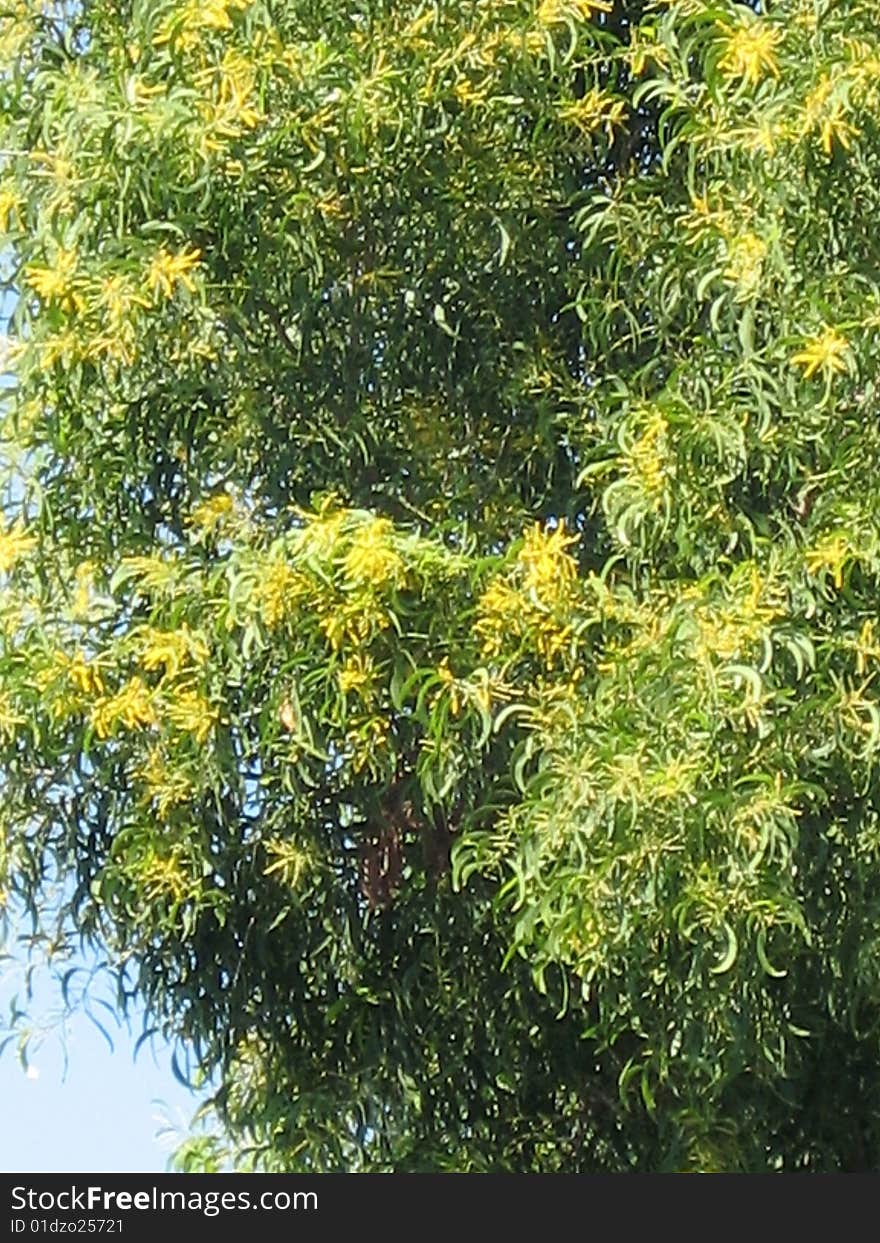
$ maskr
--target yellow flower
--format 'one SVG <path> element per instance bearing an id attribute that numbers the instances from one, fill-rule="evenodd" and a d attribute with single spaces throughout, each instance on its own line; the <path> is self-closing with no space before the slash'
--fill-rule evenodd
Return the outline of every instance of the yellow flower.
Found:
<path id="1" fill-rule="evenodd" d="M 667 421 L 659 411 L 652 411 L 648 417 L 642 434 L 632 442 L 627 451 L 629 469 L 645 493 L 659 506 L 666 488 L 666 483 L 669 472 L 668 455 L 666 444 Z"/>
<path id="2" fill-rule="evenodd" d="M 613 127 L 621 123 L 626 115 L 626 105 L 624 101 L 614 98 L 598 88 L 592 88 L 579 100 L 563 105 L 558 109 L 561 120 L 573 123 L 587 136 L 604 127 L 609 142 L 613 136 Z"/>
<path id="3" fill-rule="evenodd" d="M 337 675 L 340 689 L 344 695 L 351 691 L 355 691 L 362 694 L 372 686 L 374 671 L 370 657 L 359 654 L 347 659 Z"/>
<path id="4" fill-rule="evenodd" d="M 80 650 L 71 658 L 67 667 L 67 677 L 76 690 L 83 694 L 90 695 L 94 694 L 103 695 L 105 690 L 105 686 L 101 670 L 101 662 L 89 660 L 84 653 Z"/>
<path id="5" fill-rule="evenodd" d="M 6 692 L 0 692 L 0 737 L 12 738 L 19 726 L 25 723 L 25 719 L 15 709 L 12 697 Z"/>
<path id="6" fill-rule="evenodd" d="M 244 130 L 256 127 L 263 119 L 263 115 L 255 105 L 256 66 L 242 54 L 229 50 L 218 68 L 210 68 L 197 76 L 196 83 L 201 89 L 213 89 L 214 99 L 201 101 L 199 110 L 208 130 L 203 140 L 204 151 L 219 150 L 222 145 L 217 139 L 233 139 L 240 136 Z"/>
<path id="7" fill-rule="evenodd" d="M 848 371 L 849 342 L 831 326 L 826 326 L 822 333 L 808 342 L 802 350 L 792 356 L 791 360 L 792 364 L 804 367 L 805 378 L 811 378 L 820 370 L 829 382 L 834 374 Z"/>
<path id="8" fill-rule="evenodd" d="M 583 20 L 589 20 L 595 12 L 611 12 L 612 4 L 607 0 L 541 0 L 536 13 L 536 21 L 543 26 L 549 26 L 560 23 L 569 18 Z"/>
<path id="9" fill-rule="evenodd" d="M 134 774 L 145 786 L 146 802 L 154 802 L 159 815 L 164 817 L 171 808 L 186 802 L 193 794 L 193 783 L 184 772 L 170 767 L 168 761 L 159 748 L 154 746 L 149 750 L 145 762 Z"/>
<path id="10" fill-rule="evenodd" d="M 138 291 L 130 277 L 119 273 L 102 279 L 100 283 L 100 290 L 96 305 L 105 312 L 106 320 L 110 331 L 116 334 L 128 328 L 132 329 L 131 316 L 137 307 L 147 308 L 149 303 Z"/>
<path id="11" fill-rule="evenodd" d="M 176 729 L 193 735 L 197 743 L 204 744 L 218 720 L 217 710 L 208 700 L 196 692 L 190 691 L 182 691 L 166 705 L 167 718 Z"/>
<path id="12" fill-rule="evenodd" d="M 766 72 L 778 78 L 779 68 L 775 50 L 782 37 L 782 33 L 759 21 L 753 21 L 734 30 L 728 26 L 725 31 L 727 35 L 722 56 L 718 63 L 719 70 L 728 78 L 739 78 L 751 84 L 756 84 Z"/>
<path id="13" fill-rule="evenodd" d="M 818 128 L 822 148 L 826 155 L 831 155 L 835 141 L 848 150 L 851 145 L 851 138 L 858 134 L 857 128 L 844 119 L 847 109 L 846 99 L 838 93 L 839 80 L 825 73 L 805 99 L 801 131 L 804 135 Z"/>
<path id="14" fill-rule="evenodd" d="M 67 366 L 87 356 L 90 348 L 81 333 L 68 328 L 62 332 L 50 336 L 39 342 L 39 348 L 41 352 L 40 365 L 42 370 L 47 371 L 57 363 Z"/>
<path id="15" fill-rule="evenodd" d="M 198 265 L 201 254 L 200 249 L 185 249 L 174 256 L 163 246 L 152 259 L 146 274 L 146 284 L 155 297 L 162 296 L 169 298 L 173 296 L 176 285 L 181 284 L 190 292 L 196 291 L 196 284 L 190 272 Z"/>
<path id="16" fill-rule="evenodd" d="M 177 630 L 165 631 L 148 626 L 136 636 L 141 644 L 141 662 L 144 669 L 149 672 L 162 668 L 163 677 L 175 678 L 183 665 L 191 662 L 198 666 L 204 664 L 208 656 L 208 648 L 202 637 L 183 624 Z"/>
<path id="17" fill-rule="evenodd" d="M 727 264 L 723 274 L 726 279 L 737 286 L 737 301 L 744 300 L 754 295 L 758 289 L 763 269 L 763 262 L 767 254 L 767 244 L 754 233 L 747 232 L 733 239 L 728 247 Z"/>
<path id="18" fill-rule="evenodd" d="M 233 499 L 228 493 L 221 492 L 196 505 L 189 516 L 189 527 L 201 537 L 212 535 L 220 527 L 233 515 L 235 507 Z"/>
<path id="19" fill-rule="evenodd" d="M 848 151 L 851 147 L 851 139 L 859 134 L 858 129 L 844 119 L 845 108 L 841 100 L 837 100 L 832 104 L 829 113 L 820 121 L 820 139 L 822 148 L 826 155 L 831 155 L 835 141 Z"/>
<path id="20" fill-rule="evenodd" d="M 170 590 L 176 583 L 179 571 L 178 563 L 173 557 L 167 558 L 157 555 L 135 556 L 123 558 L 121 565 L 130 570 L 148 592 L 163 593 Z"/>
<path id="21" fill-rule="evenodd" d="M 115 695 L 103 697 L 93 706 L 90 716 L 91 722 L 98 738 L 105 739 L 111 736 L 117 724 L 121 724 L 127 731 L 154 724 L 156 720 L 156 713 L 151 692 L 140 677 L 134 676 Z"/>
<path id="22" fill-rule="evenodd" d="M 443 691 L 449 694 L 451 715 L 457 716 L 461 709 L 461 700 L 460 687 L 456 678 L 449 666 L 448 658 L 444 657 L 437 671 L 443 685 Z"/>
<path id="23" fill-rule="evenodd" d="M 95 568 L 92 562 L 87 561 L 80 564 L 75 570 L 75 589 L 71 609 L 74 618 L 81 619 L 87 617 L 91 606 L 92 593 L 94 589 L 94 576 Z"/>
<path id="24" fill-rule="evenodd" d="M 267 876 L 273 875 L 286 887 L 292 890 L 297 889 L 301 880 L 308 870 L 311 862 L 309 853 L 291 840 L 276 837 L 267 839 L 262 845 L 271 862 L 264 869 L 263 874 Z"/>
<path id="25" fill-rule="evenodd" d="M 8 573 L 18 561 L 35 547 L 36 542 L 34 538 L 27 536 L 21 523 L 0 531 L 0 573 Z"/>
<path id="26" fill-rule="evenodd" d="M 564 520 L 550 532 L 536 523 L 525 535 L 524 542 L 518 556 L 518 563 L 523 569 L 523 587 L 539 603 L 546 606 L 552 606 L 564 595 L 577 576 L 577 563 L 566 550 L 569 546 L 578 543 L 578 537 L 566 535 Z"/>
<path id="27" fill-rule="evenodd" d="M 278 625 L 293 612 L 305 593 L 308 585 L 304 577 L 283 561 L 274 560 L 264 566 L 254 590 L 252 598 L 265 625 L 271 629 Z"/>
<path id="28" fill-rule="evenodd" d="M 847 534 L 835 534 L 823 537 L 813 549 L 807 550 L 805 560 L 808 571 L 816 575 L 826 572 L 831 572 L 835 588 L 839 590 L 843 584 L 843 575 L 845 566 L 853 557 L 855 551 Z"/>
<path id="29" fill-rule="evenodd" d="M 44 303 L 54 302 L 68 309 L 81 311 L 86 303 L 77 288 L 76 270 L 78 257 L 75 249 L 59 248 L 53 264 L 47 267 L 31 266 L 26 269 L 27 281 Z"/>
<path id="30" fill-rule="evenodd" d="M 160 24 L 153 41 L 156 47 L 167 43 L 186 50 L 198 45 L 203 31 L 210 30 L 226 31 L 232 28 L 231 10 L 245 10 L 251 0 L 190 0 L 186 4 L 172 11 Z"/>
<path id="31" fill-rule="evenodd" d="M 176 906 L 196 895 L 201 887 L 201 877 L 196 878 L 191 875 L 192 863 L 189 853 L 183 845 L 175 843 L 166 854 L 151 848 L 137 863 L 126 864 L 125 870 L 137 884 L 144 902 L 151 903 L 161 899 L 166 899 Z"/>
<path id="32" fill-rule="evenodd" d="M 478 603 L 478 618 L 473 629 L 480 641 L 483 653 L 490 656 L 500 654 L 506 638 L 517 631 L 526 603 L 521 593 L 517 590 L 503 577 L 496 577 L 484 591 Z"/>
<path id="33" fill-rule="evenodd" d="M 349 580 L 355 583 L 365 583 L 375 587 L 391 584 L 397 586 L 401 582 L 404 572 L 404 561 L 391 545 L 389 539 L 393 529 L 390 522 L 383 518 L 374 518 L 357 529 L 352 539 L 344 561 L 345 572 Z"/>
<path id="34" fill-rule="evenodd" d="M 876 637 L 874 619 L 869 619 L 864 622 L 855 645 L 857 671 L 859 675 L 864 675 L 872 661 L 880 661 L 880 643 Z"/>
<path id="35" fill-rule="evenodd" d="M 11 226 L 15 226 L 19 219 L 20 200 L 18 194 L 11 188 L 7 186 L 0 189 L 0 233 L 8 232 Z"/>

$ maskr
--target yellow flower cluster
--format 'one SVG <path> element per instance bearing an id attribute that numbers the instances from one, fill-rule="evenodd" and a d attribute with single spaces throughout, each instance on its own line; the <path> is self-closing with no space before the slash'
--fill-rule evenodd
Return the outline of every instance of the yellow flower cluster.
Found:
<path id="1" fill-rule="evenodd" d="M 0 694 L 0 737 L 12 738 L 18 727 L 25 723 L 25 718 L 21 716 L 16 709 L 11 695 L 3 690 Z"/>
<path id="2" fill-rule="evenodd" d="M 284 561 L 273 559 L 263 567 L 261 574 L 255 585 L 251 598 L 263 622 L 268 628 L 273 629 L 290 617 L 305 596 L 308 586 L 307 580 Z"/>
<path id="3" fill-rule="evenodd" d="M 183 844 L 178 842 L 161 850 L 151 849 L 140 859 L 127 865 L 124 869 L 136 883 L 145 904 L 162 900 L 170 901 L 173 905 L 178 905 L 198 895 L 202 885 L 202 875 L 193 875 L 193 861 L 191 851 Z"/>
<path id="4" fill-rule="evenodd" d="M 85 308 L 85 302 L 81 289 L 81 280 L 77 273 L 78 257 L 76 248 L 58 248 L 53 261 L 49 266 L 32 265 L 26 268 L 25 274 L 29 285 L 45 303 L 55 303 L 65 309 L 80 312 Z"/>
<path id="5" fill-rule="evenodd" d="M 822 333 L 807 342 L 803 349 L 792 356 L 791 363 L 803 367 L 805 378 L 810 379 L 819 371 L 829 383 L 836 373 L 847 372 L 849 364 L 849 341 L 833 327 L 826 326 Z"/>
<path id="6" fill-rule="evenodd" d="M 20 217 L 20 198 L 16 191 L 8 186 L 3 186 L 0 190 L 0 233 L 5 233 L 18 224 Z"/>
<path id="7" fill-rule="evenodd" d="M 695 653 L 697 659 L 703 662 L 716 659 L 726 661 L 738 656 L 742 656 L 767 633 L 768 626 L 783 613 L 778 583 L 773 577 L 764 576 L 756 566 L 750 566 L 748 582 L 735 592 L 732 599 L 722 603 L 698 601 L 695 611 L 697 630 Z M 685 593 L 686 600 L 691 593 Z"/>
<path id="8" fill-rule="evenodd" d="M 844 76 L 833 78 L 826 73 L 819 80 L 804 102 L 801 130 L 804 135 L 818 129 L 821 146 L 826 155 L 830 155 L 836 143 L 847 150 L 851 148 L 851 141 L 859 131 L 845 118 L 849 110 L 848 84 Z"/>
<path id="9" fill-rule="evenodd" d="M 198 537 L 203 538 L 211 536 L 233 516 L 235 511 L 235 504 L 232 497 L 227 492 L 220 492 L 195 506 L 190 514 L 188 526 Z"/>
<path id="10" fill-rule="evenodd" d="M 767 253 L 767 244 L 753 232 L 745 232 L 732 239 L 727 248 L 727 265 L 724 270 L 724 278 L 736 286 L 736 301 L 744 301 L 753 297 L 758 292 L 763 271 L 763 266 Z"/>
<path id="11" fill-rule="evenodd" d="M 155 47 L 167 44 L 185 51 L 190 50 L 201 44 L 205 31 L 224 31 L 233 28 L 232 12 L 246 10 L 251 0 L 188 0 L 185 4 L 168 14 L 160 24 L 153 40 Z"/>
<path id="12" fill-rule="evenodd" d="M 577 563 L 567 550 L 571 546 L 578 543 L 578 537 L 566 535 L 564 520 L 550 530 L 536 523 L 526 534 L 517 559 L 522 571 L 523 586 L 535 602 L 545 607 L 553 607 L 566 597 L 577 576 Z"/>
<path id="13" fill-rule="evenodd" d="M 483 669 L 476 670 L 473 678 L 468 680 L 456 677 L 449 665 L 448 657 L 444 657 L 437 669 L 437 674 L 441 682 L 441 689 L 438 695 L 448 695 L 451 715 L 458 717 L 466 701 L 472 701 L 484 712 L 488 712 L 492 701 L 492 687 L 487 670 Z"/>
<path id="14" fill-rule="evenodd" d="M 191 293 L 195 292 L 197 285 L 191 273 L 198 265 L 201 254 L 200 249 L 186 248 L 174 255 L 163 247 L 153 256 L 146 273 L 146 285 L 155 297 L 172 298 L 177 287 L 181 285 Z"/>
<path id="15" fill-rule="evenodd" d="M 350 644 L 359 649 L 365 646 L 378 634 L 387 629 L 391 623 L 389 614 L 375 598 L 369 595 L 359 595 L 355 598 L 340 601 L 329 597 L 319 603 L 319 613 L 318 624 L 334 652 L 340 652 L 343 647 Z"/>
<path id="16" fill-rule="evenodd" d="M 193 631 L 185 623 L 175 630 L 162 630 L 152 627 L 146 627 L 136 632 L 135 636 L 140 652 L 140 660 L 145 671 L 150 672 L 162 670 L 162 678 L 174 679 L 185 665 L 190 664 L 200 667 L 207 661 L 208 655 L 207 643 L 202 635 Z"/>
<path id="17" fill-rule="evenodd" d="M 816 545 L 805 552 L 805 563 L 810 575 L 821 576 L 830 572 L 835 589 L 842 589 L 844 572 L 847 564 L 855 558 L 856 550 L 849 535 L 844 532 L 835 532 L 822 537 Z"/>
<path id="18" fill-rule="evenodd" d="M 264 118 L 258 107 L 255 91 L 257 66 L 240 53 L 230 49 L 224 56 L 219 67 L 206 69 L 195 78 L 196 84 L 202 90 L 211 89 L 212 98 L 200 101 L 199 112 L 206 127 L 202 140 L 203 152 L 220 151 L 226 141 L 240 137 L 246 130 L 255 128 Z"/>
<path id="19" fill-rule="evenodd" d="M 102 333 L 89 343 L 89 351 L 94 357 L 105 355 L 129 366 L 137 355 L 137 328 L 134 316 L 137 307 L 146 308 L 150 304 L 129 276 L 122 274 L 115 274 L 101 280 L 95 307 L 102 317 Z"/>
<path id="20" fill-rule="evenodd" d="M 781 32 L 757 18 L 736 28 L 726 27 L 722 56 L 717 64 L 719 69 L 727 78 L 737 78 L 749 84 L 757 84 L 765 74 L 779 77 L 779 68 L 776 49 L 782 38 Z"/>
<path id="21" fill-rule="evenodd" d="M 167 758 L 158 747 L 154 745 L 148 752 L 146 759 L 141 767 L 135 770 L 134 776 L 143 783 L 145 801 L 154 805 L 160 816 L 165 817 L 172 808 L 187 802 L 191 798 L 194 788 L 192 782 L 186 773 L 171 766 Z"/>
<path id="22" fill-rule="evenodd" d="M 264 869 L 264 875 L 273 876 L 288 889 L 295 891 L 310 867 L 312 861 L 308 852 L 289 838 L 272 837 L 263 841 L 263 848 L 270 861 Z"/>
<path id="23" fill-rule="evenodd" d="M 559 115 L 561 120 L 574 124 L 583 134 L 590 136 L 599 130 L 604 129 L 607 140 L 612 141 L 614 127 L 622 123 L 626 115 L 626 105 L 624 101 L 615 98 L 599 88 L 593 88 L 580 99 L 560 106 Z"/>
<path id="24" fill-rule="evenodd" d="M 345 694 L 354 691 L 363 698 L 368 698 L 373 685 L 375 672 L 370 655 L 359 652 L 346 660 L 338 673 L 338 679 L 340 690 Z"/>
<path id="25" fill-rule="evenodd" d="M 172 557 L 168 558 L 154 554 L 145 556 L 134 556 L 123 558 L 122 567 L 130 570 L 139 579 L 142 586 L 147 592 L 159 594 L 171 591 L 177 582 L 179 571 L 178 561 Z"/>
<path id="26" fill-rule="evenodd" d="M 878 639 L 873 617 L 863 623 L 855 644 L 856 654 L 856 671 L 860 677 L 866 673 L 871 664 L 880 662 L 880 639 Z"/>
<path id="27" fill-rule="evenodd" d="M 165 716 L 174 727 L 181 732 L 191 734 L 197 743 L 202 745 L 206 742 L 218 720 L 218 710 L 205 698 L 196 691 L 184 690 L 179 692 L 165 705 Z"/>
<path id="28" fill-rule="evenodd" d="M 119 691 L 112 695 L 100 698 L 92 707 L 90 718 L 97 737 L 103 740 L 113 735 L 118 725 L 130 731 L 154 725 L 157 719 L 153 693 L 139 676 L 134 676 L 127 681 Z"/>
<path id="29" fill-rule="evenodd" d="M 649 413 L 642 432 L 627 448 L 626 453 L 628 474 L 634 479 L 643 493 L 658 506 L 662 500 L 671 468 L 666 443 L 668 424 L 663 414 L 656 410 Z"/>
<path id="30" fill-rule="evenodd" d="M 536 13 L 536 20 L 539 25 L 549 27 L 571 19 L 584 21 L 589 20 L 596 12 L 611 12 L 612 6 L 609 0 L 541 0 Z"/>
<path id="31" fill-rule="evenodd" d="M 91 660 L 79 649 L 67 663 L 65 672 L 69 681 L 76 691 L 85 695 L 104 695 L 105 687 L 102 671 L 103 660 Z"/>
<path id="32" fill-rule="evenodd" d="M 35 539 L 25 534 L 24 528 L 21 522 L 8 527 L 4 530 L 0 529 L 0 573 L 8 573 L 16 563 L 34 548 L 36 543 Z"/>
<path id="33" fill-rule="evenodd" d="M 543 528 L 538 524 L 526 531 L 513 574 L 497 576 L 487 586 L 478 603 L 478 615 L 474 629 L 486 657 L 499 656 L 512 639 L 529 641 L 549 667 L 570 640 L 572 632 L 570 623 L 571 589 L 577 577 L 577 564 L 566 549 L 578 539 L 565 533 L 564 522 L 551 529 Z"/>
<path id="34" fill-rule="evenodd" d="M 401 556 L 393 547 L 390 539 L 393 529 L 391 522 L 384 518 L 373 518 L 356 529 L 344 559 L 345 574 L 351 583 L 373 587 L 398 587 L 402 584 L 405 568 Z"/>
<path id="35" fill-rule="evenodd" d="M 525 603 L 522 595 L 506 578 L 496 577 L 490 583 L 480 598 L 478 606 L 478 619 L 474 628 L 485 656 L 492 657 L 499 655 L 509 637 L 516 633 L 522 620 Z"/>

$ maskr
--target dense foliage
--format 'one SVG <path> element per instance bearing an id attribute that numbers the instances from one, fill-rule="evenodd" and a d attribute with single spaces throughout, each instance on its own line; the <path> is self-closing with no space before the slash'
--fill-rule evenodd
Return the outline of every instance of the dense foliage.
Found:
<path id="1" fill-rule="evenodd" d="M 880 743 L 880 427 L 878 411 L 880 67 L 875 5 L 867 0 L 433 0 L 2 0 L 0 210 L 7 287 L 16 296 L 4 413 L 5 525 L 0 527 L 0 879 L 10 910 L 26 910 L 58 970 L 79 938 L 98 946 L 118 973 L 120 1006 L 136 995 L 220 1085 L 213 1106 L 232 1147 L 266 1170 L 868 1170 L 880 1161 L 880 805 L 875 776 Z M 184 1161 L 220 1159 L 195 1143 Z"/>

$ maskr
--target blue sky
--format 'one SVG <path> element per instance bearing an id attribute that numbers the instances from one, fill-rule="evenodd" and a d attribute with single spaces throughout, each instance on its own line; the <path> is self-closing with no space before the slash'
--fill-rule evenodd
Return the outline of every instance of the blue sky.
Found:
<path id="1" fill-rule="evenodd" d="M 43 1041 L 31 1052 L 28 1073 L 20 1066 L 13 1043 L 0 1056 L 0 1104 L 5 1124 L 0 1130 L 0 1172 L 165 1172 L 170 1152 L 186 1131 L 200 1099 L 179 1084 L 171 1072 L 171 1050 L 160 1045 L 152 1052 L 145 1043 L 134 1062 L 133 1049 L 140 1028 L 134 1023 L 132 1034 L 114 1024 L 110 1016 L 97 1011 L 114 1040 L 114 1051 L 92 1021 L 81 1011 L 61 1025 L 50 1013 L 58 1004 L 57 992 L 43 979 L 28 1013 L 40 1014 L 50 1025 Z M 0 966 L 0 1022 L 8 1015 L 10 1001 L 22 983 L 20 968 Z M 178 1136 L 158 1134 L 172 1127 Z"/>

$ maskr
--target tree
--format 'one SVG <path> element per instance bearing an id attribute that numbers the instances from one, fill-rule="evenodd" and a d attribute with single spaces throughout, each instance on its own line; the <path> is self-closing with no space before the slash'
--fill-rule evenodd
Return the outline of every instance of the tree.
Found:
<path id="1" fill-rule="evenodd" d="M 880 498 L 876 385 L 880 287 L 877 240 L 880 56 L 873 6 L 860 0 L 780 0 L 770 8 L 724 0 L 374 0 L 78 0 L 7 0 L 0 30 L 4 127 L 0 217 L 15 308 L 3 440 L 7 468 L 0 661 L 3 888 L 58 964 L 78 937 L 100 947 L 117 974 L 121 1008 L 135 996 L 220 1084 L 213 1105 L 225 1131 L 258 1168 L 302 1170 L 846 1170 L 875 1168 L 880 1157 L 878 815 Z"/>

